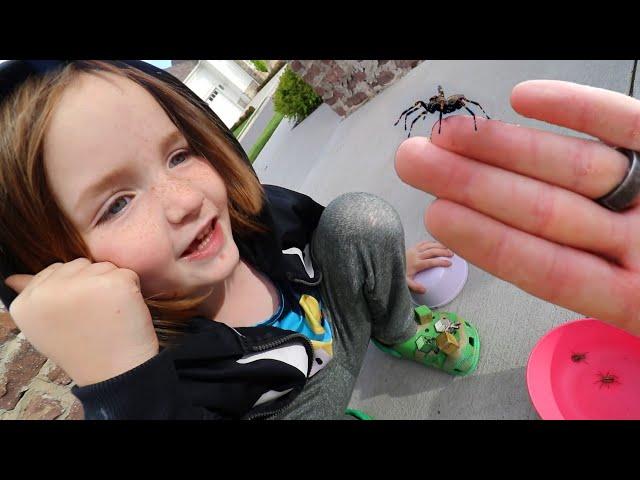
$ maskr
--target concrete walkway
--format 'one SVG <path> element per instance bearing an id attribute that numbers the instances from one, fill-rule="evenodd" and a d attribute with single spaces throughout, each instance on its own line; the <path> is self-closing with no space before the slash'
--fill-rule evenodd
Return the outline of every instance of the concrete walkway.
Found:
<path id="1" fill-rule="evenodd" d="M 418 99 L 427 99 L 434 94 L 439 83 L 447 95 L 462 93 L 479 102 L 493 119 L 564 133 L 568 130 L 518 116 L 509 105 L 510 90 L 520 81 L 545 78 L 571 81 L 628 93 L 634 61 L 426 61 L 344 120 L 324 104 L 294 129 L 286 120 L 281 123 L 253 165 L 262 182 L 276 184 L 300 191 L 325 204 L 346 191 L 369 191 L 389 201 L 399 213 L 404 225 L 407 244 L 430 238 L 423 225 L 424 209 L 434 198 L 401 183 L 394 170 L 395 150 L 407 136 L 401 127 L 392 127 L 400 113 Z M 538 418 L 529 400 L 525 380 L 525 368 L 529 353 L 538 340 L 551 328 L 580 315 L 540 300 L 470 265 L 469 279 L 462 293 L 443 309 L 454 311 L 473 322 L 478 328 L 483 343 L 478 371 L 469 377 L 455 378 L 413 363 L 392 359 L 370 345 L 350 406 L 363 410 L 378 419 L 533 419 Z M 426 135 L 438 117 L 434 115 L 415 125 L 413 135 Z M 640 81 L 637 77 L 634 92 L 638 97 Z"/>

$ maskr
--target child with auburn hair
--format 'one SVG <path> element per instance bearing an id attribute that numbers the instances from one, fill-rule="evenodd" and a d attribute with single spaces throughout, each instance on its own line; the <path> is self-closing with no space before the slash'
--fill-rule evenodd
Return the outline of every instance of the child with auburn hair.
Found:
<path id="1" fill-rule="evenodd" d="M 206 104 L 170 74 L 139 61 L 13 61 L 0 66 L 0 273 L 17 296 L 2 284 L 0 295 L 28 340 L 74 379 L 73 393 L 81 400 L 87 419 L 286 418 L 343 418 L 370 338 L 384 351 L 459 375 L 471 373 L 477 365 L 479 348 L 476 329 L 453 314 L 439 313 L 438 319 L 424 306 L 416 317 L 408 286 L 417 270 L 446 265 L 452 253 L 440 244 L 423 242 L 405 252 L 403 230 L 397 213 L 383 200 L 366 193 L 343 194 L 324 208 L 307 196 L 279 187 L 260 184 L 237 140 Z M 458 326 L 449 333 L 459 348 L 454 351 L 436 342 L 437 319 Z"/>

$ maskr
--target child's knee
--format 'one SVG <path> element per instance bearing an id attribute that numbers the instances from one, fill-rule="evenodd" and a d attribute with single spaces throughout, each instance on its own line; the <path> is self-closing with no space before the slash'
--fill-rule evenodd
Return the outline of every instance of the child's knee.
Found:
<path id="1" fill-rule="evenodd" d="M 384 200 L 372 194 L 359 192 L 354 192 L 341 195 L 332 201 L 326 208 L 321 218 L 319 228 L 325 230 L 328 234 L 353 241 L 360 238 L 368 242 L 372 241 L 376 242 L 395 239 L 399 236 L 403 237 L 404 233 L 399 215 L 391 205 Z"/>

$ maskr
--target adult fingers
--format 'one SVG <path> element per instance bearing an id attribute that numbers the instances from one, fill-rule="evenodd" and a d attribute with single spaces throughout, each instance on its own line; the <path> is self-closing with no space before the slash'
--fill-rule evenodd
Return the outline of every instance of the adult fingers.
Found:
<path id="1" fill-rule="evenodd" d="M 619 184 L 628 169 L 629 161 L 624 154 L 598 141 L 574 138 L 536 129 L 523 127 L 506 123 L 478 118 L 478 131 L 474 130 L 472 118 L 467 116 L 448 117 L 440 135 L 432 134 L 431 140 L 433 144 L 464 156 L 558 186 L 593 199 L 603 196 Z"/>
<path id="2" fill-rule="evenodd" d="M 436 200 L 429 207 L 425 215 L 425 225 L 433 236 L 449 246 L 460 255 L 478 267 L 538 297 L 571 310 L 609 322 L 636 334 L 640 334 L 640 299 L 637 294 L 640 289 L 640 279 L 638 275 L 623 269 L 595 255 L 543 239 L 511 227 L 473 210 L 446 200 Z"/>
<path id="3" fill-rule="evenodd" d="M 600 88 L 557 80 L 530 80 L 516 85 L 512 91 L 511 104 L 516 111 L 525 116 L 562 126 L 594 136 L 610 144 L 635 150 L 640 150 L 640 101 L 624 94 Z"/>
<path id="4" fill-rule="evenodd" d="M 628 248 L 629 224 L 626 217 L 611 212 L 585 197 L 549 184 L 479 162 L 440 148 L 423 139 L 416 138 L 404 142 L 398 150 L 396 162 L 396 169 L 401 179 L 412 186 L 431 193 L 437 197 L 450 200 L 478 211 L 512 227 L 540 236 L 555 242 L 586 250 L 598 252 L 609 257 L 623 257 Z"/>

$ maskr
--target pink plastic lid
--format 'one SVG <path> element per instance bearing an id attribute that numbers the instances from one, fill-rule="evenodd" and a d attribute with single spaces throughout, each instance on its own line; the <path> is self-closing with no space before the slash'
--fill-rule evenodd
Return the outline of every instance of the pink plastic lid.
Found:
<path id="1" fill-rule="evenodd" d="M 640 419 L 640 338 L 596 319 L 582 319 L 569 322 L 553 329 L 544 336 L 533 349 L 528 360 L 526 375 L 529 394 L 534 407 L 542 419 Z"/>

